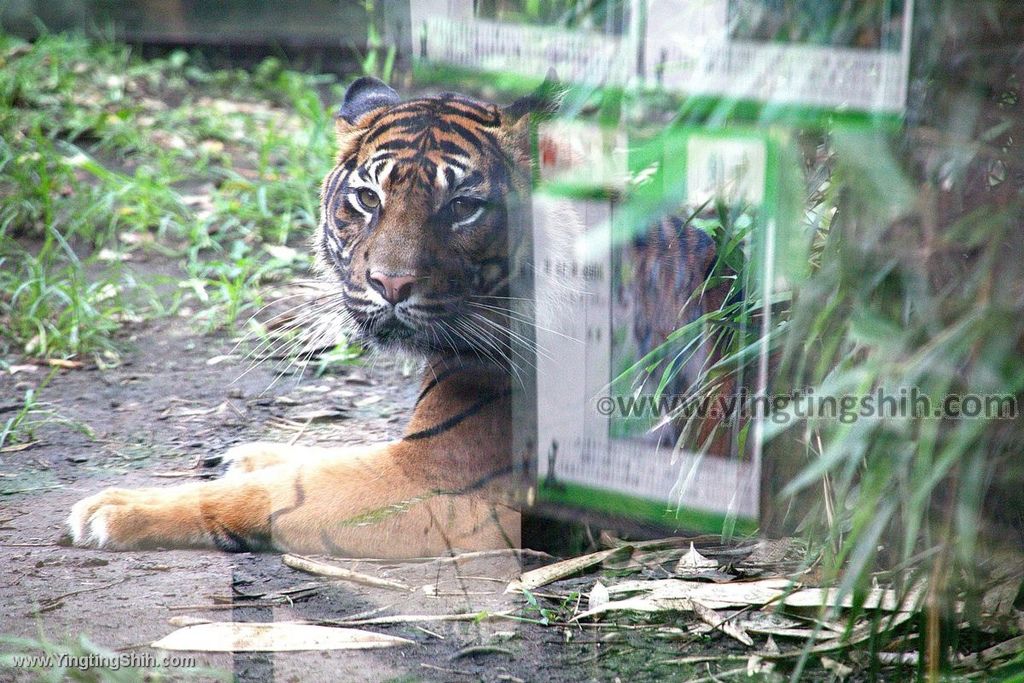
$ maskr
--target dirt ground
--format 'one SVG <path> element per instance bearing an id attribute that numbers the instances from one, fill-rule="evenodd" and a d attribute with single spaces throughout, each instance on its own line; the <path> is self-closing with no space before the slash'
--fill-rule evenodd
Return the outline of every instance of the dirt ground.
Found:
<path id="1" fill-rule="evenodd" d="M 340 620 L 406 614 L 492 613 L 513 609 L 525 616 L 523 597 L 504 595 L 505 583 L 522 569 L 512 557 L 488 558 L 462 563 L 338 562 L 357 571 L 404 581 L 420 590 L 402 593 L 343 582 L 328 583 L 285 566 L 278 554 L 223 554 L 202 551 L 114 552 L 78 549 L 60 543 L 64 520 L 74 502 L 107 486 L 168 486 L 216 471 L 200 463 L 236 443 L 258 439 L 321 443 L 365 444 L 397 436 L 416 393 L 416 376 L 403 376 L 403 368 L 347 366 L 320 377 L 286 375 L 278 382 L 272 361 L 246 372 L 250 362 L 233 350 L 234 341 L 223 336 L 202 336 L 180 317 L 129 326 L 121 365 L 112 369 L 59 370 L 40 394 L 40 400 L 62 419 L 89 426 L 91 436 L 52 419 L 35 431 L 36 445 L 0 455 L 0 585 L 5 607 L 0 634 L 59 643 L 84 636 L 100 647 L 122 653 L 163 655 L 149 647 L 184 619 L 235 621 Z M 653 655 L 678 656 L 680 650 L 649 642 L 622 648 L 619 656 L 602 657 L 600 634 L 585 630 L 542 627 L 502 617 L 472 621 L 413 623 L 365 627 L 416 641 L 414 646 L 382 650 L 239 654 L 195 654 L 195 665 L 217 669 L 242 681 L 354 681 L 431 680 L 544 681 L 686 679 L 683 671 L 652 666 Z M 17 367 L 18 373 L 0 375 L 1 418 L 21 404 L 26 388 L 37 385 L 50 369 Z M 0 668 L 0 680 L 36 680 L 37 673 Z M 315 582 L 315 586 L 283 597 L 266 594 Z M 489 646 L 475 653 L 463 651 L 471 646 Z"/>

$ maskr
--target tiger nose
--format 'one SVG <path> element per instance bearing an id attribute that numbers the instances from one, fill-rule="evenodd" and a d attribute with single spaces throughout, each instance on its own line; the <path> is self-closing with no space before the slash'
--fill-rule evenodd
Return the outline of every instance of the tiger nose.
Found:
<path id="1" fill-rule="evenodd" d="M 389 275 L 379 271 L 374 271 L 368 274 L 368 283 L 386 300 L 394 306 L 406 300 L 411 296 L 413 285 L 416 280 L 415 276 L 410 274 L 394 275 Z"/>

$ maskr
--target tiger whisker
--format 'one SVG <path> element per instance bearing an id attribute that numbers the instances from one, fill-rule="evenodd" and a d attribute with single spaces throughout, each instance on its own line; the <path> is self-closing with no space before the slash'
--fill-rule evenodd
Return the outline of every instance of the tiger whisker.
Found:
<path id="1" fill-rule="evenodd" d="M 525 384 L 518 370 L 509 355 L 505 353 L 504 349 L 483 330 L 474 326 L 471 320 L 464 318 L 458 318 L 455 322 L 464 330 L 467 335 L 492 348 L 499 358 L 495 358 L 490 352 L 485 351 L 491 360 L 506 365 L 515 376 L 521 386 L 525 388 Z"/>
<path id="2" fill-rule="evenodd" d="M 513 355 L 520 360 L 529 368 L 536 370 L 536 367 L 530 358 L 512 347 L 503 345 L 499 346 L 493 334 L 475 324 L 472 318 L 477 318 L 492 325 L 502 332 L 508 332 L 507 329 L 491 321 L 479 314 L 473 313 L 471 318 L 465 318 L 461 319 L 468 325 L 470 329 L 475 329 L 485 340 L 489 340 L 499 354 L 516 376 L 522 386 L 525 388 L 525 384 L 520 375 L 513 360 Z"/>
<path id="3" fill-rule="evenodd" d="M 549 351 L 535 342 L 514 331 L 509 328 L 489 319 L 481 314 L 471 311 L 470 315 L 483 321 L 502 332 L 507 333 L 512 341 L 517 341 L 524 346 L 532 349 L 538 354 L 550 360 L 554 360 Z M 525 361 L 525 356 L 519 354 Z"/>
<path id="4" fill-rule="evenodd" d="M 318 300 L 291 307 L 288 312 L 299 311 L 289 325 L 284 328 L 284 334 L 278 333 L 276 337 L 268 336 L 246 354 L 251 360 L 249 366 L 233 381 L 237 382 L 258 366 L 260 360 L 284 354 L 286 358 L 298 344 L 309 337 L 301 333 L 294 339 L 285 338 L 288 333 L 298 328 L 304 333 L 310 329 L 309 321 L 319 321 L 337 305 L 337 296 L 322 300 Z M 315 333 L 318 329 L 320 323 L 316 322 L 312 327 Z M 248 337 L 244 337 L 239 344 L 245 341 Z"/>
<path id="5" fill-rule="evenodd" d="M 488 310 L 509 316 L 513 320 L 527 324 L 538 330 L 551 333 L 577 343 L 583 343 L 583 340 L 570 336 L 553 329 L 538 324 L 532 319 L 519 312 L 504 308 L 492 306 L 476 302 L 467 302 L 468 305 Z"/>

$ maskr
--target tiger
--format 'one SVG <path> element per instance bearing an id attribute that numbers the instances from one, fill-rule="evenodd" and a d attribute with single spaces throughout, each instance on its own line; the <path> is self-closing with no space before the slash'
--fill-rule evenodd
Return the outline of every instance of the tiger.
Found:
<path id="1" fill-rule="evenodd" d="M 383 354 L 410 354 L 422 360 L 424 370 L 417 400 L 401 438 L 369 447 L 300 446 L 258 442 L 234 447 L 223 454 L 229 468 L 222 478 L 176 486 L 132 489 L 109 488 L 74 504 L 66 525 L 75 545 L 106 549 L 201 548 L 235 552 L 268 550 L 348 556 L 403 558 L 519 546 L 521 535 L 511 417 L 512 385 L 509 295 L 513 264 L 522 260 L 515 227 L 531 182 L 530 117 L 552 109 L 546 98 L 536 93 L 502 107 L 451 92 L 405 100 L 378 78 L 361 77 L 348 87 L 336 116 L 336 161 L 321 185 L 320 219 L 312 241 L 318 269 L 337 288 L 349 326 L 359 341 Z"/>
<path id="2" fill-rule="evenodd" d="M 672 335 L 678 329 L 708 316 L 737 298 L 731 291 L 731 273 L 720 264 L 716 242 L 709 234 L 678 213 L 669 213 L 654 221 L 630 240 L 624 256 L 633 270 L 629 291 L 619 291 L 620 298 L 630 297 L 634 307 L 631 330 L 638 358 L 652 358 L 638 379 L 653 391 L 666 371 L 672 376 L 663 389 L 664 395 L 680 398 L 691 397 L 708 387 L 708 373 L 725 355 L 723 334 L 710 330 L 702 331 L 697 343 L 672 342 Z M 724 456 L 731 451 L 725 409 L 734 390 L 735 379 L 726 373 L 703 403 L 708 408 L 703 415 L 698 415 L 691 437 L 686 434 L 688 417 L 680 414 L 654 431 L 654 437 L 674 445 L 682 435 L 690 448 Z"/>

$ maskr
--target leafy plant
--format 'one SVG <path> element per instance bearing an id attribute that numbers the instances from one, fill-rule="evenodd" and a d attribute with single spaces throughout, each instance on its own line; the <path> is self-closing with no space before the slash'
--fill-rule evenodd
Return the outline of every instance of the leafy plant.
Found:
<path id="1" fill-rule="evenodd" d="M 389 84 L 393 76 L 397 51 L 394 45 L 384 43 L 377 12 L 376 0 L 360 0 L 367 17 L 367 35 L 365 52 L 358 57 L 363 75 L 375 77 Z M 359 47 L 353 48 L 358 52 Z"/>
<path id="2" fill-rule="evenodd" d="M 276 59 L 267 59 L 252 70 L 206 70 L 198 60 L 179 50 L 162 59 L 140 60 L 125 46 L 88 41 L 80 37 L 47 34 L 30 44 L 0 33 L 0 250 L 4 266 L 0 275 L 0 350 L 57 358 L 114 351 L 114 337 L 123 321 L 165 314 L 185 302 L 202 309 L 196 319 L 205 330 L 232 325 L 260 299 L 262 284 L 308 268 L 305 240 L 317 223 L 318 183 L 332 163 L 333 118 L 319 97 L 335 78 L 294 72 Z M 183 259 L 185 288 L 174 288 L 173 303 L 164 304 L 121 263 L 138 250 Z M 262 246 L 288 249 L 295 255 L 283 261 Z"/>
<path id="3" fill-rule="evenodd" d="M 44 424 L 57 424 L 72 429 L 92 438 L 94 434 L 88 425 L 80 421 L 68 419 L 62 416 L 48 404 L 39 401 L 38 395 L 50 381 L 57 371 L 55 367 L 38 386 L 26 390 L 21 405 L 0 429 L 0 448 L 10 448 L 29 443 L 35 439 L 35 429 Z"/>

